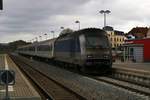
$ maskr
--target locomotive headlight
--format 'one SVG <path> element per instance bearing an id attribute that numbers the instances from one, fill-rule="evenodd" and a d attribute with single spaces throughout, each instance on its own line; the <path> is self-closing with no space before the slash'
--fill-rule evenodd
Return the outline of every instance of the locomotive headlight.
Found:
<path id="1" fill-rule="evenodd" d="M 93 55 L 87 55 L 87 58 L 93 58 Z"/>
<path id="2" fill-rule="evenodd" d="M 108 51 L 105 51 L 104 54 L 107 55 L 111 52 Z"/>
<path id="3" fill-rule="evenodd" d="M 107 59 L 109 58 L 109 55 L 103 55 L 104 58 Z"/>

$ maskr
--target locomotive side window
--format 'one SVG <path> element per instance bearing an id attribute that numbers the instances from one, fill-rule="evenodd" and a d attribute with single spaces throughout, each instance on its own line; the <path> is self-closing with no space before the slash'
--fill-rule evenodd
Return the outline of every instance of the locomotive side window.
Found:
<path id="1" fill-rule="evenodd" d="M 50 46 L 48 45 L 41 45 L 39 46 L 38 47 L 38 51 L 49 51 L 50 50 Z"/>
<path id="2" fill-rule="evenodd" d="M 67 40 L 56 41 L 58 42 L 55 44 L 55 50 L 59 52 L 70 52 L 71 51 L 70 46 L 71 48 L 71 42 L 72 42 L 71 39 L 69 39 Z M 72 45 L 73 45 L 74 44 L 72 44 Z"/>

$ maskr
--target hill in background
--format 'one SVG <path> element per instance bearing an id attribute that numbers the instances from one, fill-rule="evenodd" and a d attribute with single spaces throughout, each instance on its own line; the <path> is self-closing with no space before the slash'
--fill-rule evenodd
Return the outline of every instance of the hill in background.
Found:
<path id="1" fill-rule="evenodd" d="M 24 45 L 31 44 L 22 40 L 17 40 L 19 41 L 15 41 L 8 43 L 0 43 L 0 53 L 8 53 L 13 52 L 19 47 Z"/>

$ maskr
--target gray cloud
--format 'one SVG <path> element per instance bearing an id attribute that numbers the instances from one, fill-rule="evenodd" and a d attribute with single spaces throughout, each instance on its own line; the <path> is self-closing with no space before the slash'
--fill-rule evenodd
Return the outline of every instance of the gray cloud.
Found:
<path id="1" fill-rule="evenodd" d="M 34 38 L 36 36 L 46 33 L 50 34 L 50 30 L 55 30 L 57 35 L 59 34 L 61 26 L 73 28 L 71 29 L 78 29 L 77 24 L 74 24 L 75 20 L 80 20 L 81 24 L 81 28 L 90 27 L 103 27 L 103 17 L 99 12 L 99 10 L 104 9 L 110 9 L 112 13 L 107 16 L 107 24 L 110 25 L 119 30 L 122 30 L 126 32 L 130 30 L 132 27 L 139 26 L 148 26 L 150 22 L 149 17 L 150 19 L 150 13 L 148 13 L 150 4 L 149 0 L 136 0 L 132 1 L 126 0 L 54 0 L 4 0 L 4 10 L 0 12 L 1 13 L 0 18 L 0 33 L 1 37 L 0 38 L 0 42 L 7 42 L 19 39 L 22 37 L 25 37 L 22 39 L 26 40 Z"/>

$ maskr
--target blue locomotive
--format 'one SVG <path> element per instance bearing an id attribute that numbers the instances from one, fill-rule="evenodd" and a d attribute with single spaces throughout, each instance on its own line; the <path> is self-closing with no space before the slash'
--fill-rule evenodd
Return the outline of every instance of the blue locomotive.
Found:
<path id="1" fill-rule="evenodd" d="M 25 46 L 18 48 L 18 53 L 26 55 L 41 57 L 47 58 L 52 60 L 58 63 L 62 64 L 62 66 L 69 67 L 73 67 L 79 70 L 79 71 L 91 73 L 96 72 L 100 72 L 111 69 L 112 63 L 112 57 L 111 46 L 106 32 L 100 29 L 94 28 L 86 28 L 88 29 L 84 29 L 72 32 L 66 33 L 61 35 L 57 38 L 41 42 L 35 43 Z"/>

